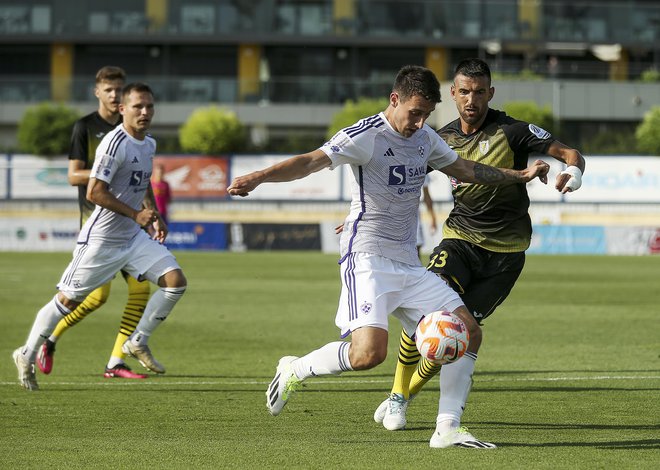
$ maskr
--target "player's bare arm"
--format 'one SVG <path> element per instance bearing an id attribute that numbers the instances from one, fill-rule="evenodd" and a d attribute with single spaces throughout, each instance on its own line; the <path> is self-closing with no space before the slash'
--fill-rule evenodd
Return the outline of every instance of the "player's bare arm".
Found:
<path id="1" fill-rule="evenodd" d="M 554 141 L 547 151 L 548 155 L 566 164 L 567 168 L 558 174 L 555 183 L 555 188 L 563 194 L 577 190 L 581 185 L 581 177 L 585 170 L 585 161 L 580 152 L 558 141 Z"/>
<path id="2" fill-rule="evenodd" d="M 549 165 L 541 160 L 537 160 L 530 166 L 522 170 L 516 170 L 504 168 L 497 168 L 472 161 L 458 158 L 455 162 L 441 169 L 444 173 L 457 178 L 462 182 L 489 185 L 526 183 L 538 177 L 540 181 L 546 184 Z"/>
<path id="3" fill-rule="evenodd" d="M 75 160 L 69 160 L 68 170 L 67 175 L 69 184 L 73 186 L 83 186 L 88 184 L 91 172 L 91 169 L 85 169 L 85 162 L 81 160 L 73 159 Z"/>
<path id="4" fill-rule="evenodd" d="M 138 211 L 117 199 L 109 190 L 108 183 L 91 177 L 87 191 L 87 199 L 93 203 L 112 211 L 130 218 L 143 227 L 157 220 L 157 216 L 152 209 L 144 208 Z"/>
<path id="5" fill-rule="evenodd" d="M 155 219 L 148 227 L 148 231 L 152 238 L 162 243 L 164 243 L 168 233 L 168 228 L 159 211 L 158 211 L 152 187 L 150 183 L 147 188 L 143 202 L 143 208 L 154 211 Z"/>
<path id="6" fill-rule="evenodd" d="M 274 165 L 263 170 L 259 170 L 245 175 L 234 178 L 231 184 L 227 189 L 228 193 L 233 196 L 246 196 L 258 186 L 263 183 L 268 182 L 286 182 L 300 179 L 331 165 L 331 159 L 322 151 L 319 149 L 308 153 L 295 156 Z"/>

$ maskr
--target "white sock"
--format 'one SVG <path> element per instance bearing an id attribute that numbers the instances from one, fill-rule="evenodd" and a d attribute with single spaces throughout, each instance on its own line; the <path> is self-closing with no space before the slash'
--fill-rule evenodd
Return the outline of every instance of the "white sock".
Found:
<path id="1" fill-rule="evenodd" d="M 475 362 L 477 358 L 476 354 L 467 352 L 456 362 L 448 364 L 442 366 L 440 373 L 440 390 L 439 409 L 437 417 L 437 426 L 436 430 L 442 433 L 456 428 L 460 426 L 461 419 L 472 383 L 472 376 L 475 366 Z"/>
<path id="2" fill-rule="evenodd" d="M 112 369 L 116 367 L 121 364 L 125 364 L 125 362 L 120 358 L 113 356 L 112 355 L 106 367 L 108 369 Z"/>
<path id="3" fill-rule="evenodd" d="M 57 294 L 53 299 L 41 308 L 36 317 L 22 353 L 31 362 L 35 361 L 39 348 L 45 340 L 53 332 L 59 321 L 72 311 L 67 308 L 57 299 Z"/>
<path id="4" fill-rule="evenodd" d="M 148 338 L 153 332 L 167 317 L 172 310 L 174 306 L 184 293 L 187 287 L 169 288 L 160 288 L 152 295 L 147 304 L 144 312 L 130 340 L 136 345 L 146 344 Z"/>
<path id="5" fill-rule="evenodd" d="M 296 360 L 292 364 L 295 375 L 300 379 L 304 379 L 315 376 L 330 375 L 338 375 L 343 372 L 353 370 L 350 364 L 349 357 L 350 342 L 337 341 L 328 344 Z"/>

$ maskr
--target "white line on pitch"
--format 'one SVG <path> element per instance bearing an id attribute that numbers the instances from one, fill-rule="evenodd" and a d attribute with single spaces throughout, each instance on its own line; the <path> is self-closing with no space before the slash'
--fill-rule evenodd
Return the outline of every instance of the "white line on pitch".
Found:
<path id="1" fill-rule="evenodd" d="M 213 381 L 206 380 L 202 381 L 167 381 L 159 378 L 155 380 L 117 380 L 93 382 L 73 382 L 51 381 L 44 382 L 48 385 L 62 385 L 111 386 L 142 385 L 151 386 L 155 385 L 164 386 L 187 385 L 267 385 L 271 381 L 241 380 L 223 380 L 221 379 Z M 587 376 L 569 377 L 565 376 L 555 377 L 540 377 L 492 378 L 492 379 L 480 377 L 476 382 L 478 383 L 491 382 L 541 382 L 564 381 L 596 381 L 619 380 L 660 380 L 660 375 L 652 376 Z M 314 379 L 309 383 L 316 384 L 332 384 L 339 383 L 372 384 L 390 383 L 392 379 L 352 379 L 351 378 L 330 380 Z M 0 382 L 0 385 L 16 385 L 18 382 Z"/>

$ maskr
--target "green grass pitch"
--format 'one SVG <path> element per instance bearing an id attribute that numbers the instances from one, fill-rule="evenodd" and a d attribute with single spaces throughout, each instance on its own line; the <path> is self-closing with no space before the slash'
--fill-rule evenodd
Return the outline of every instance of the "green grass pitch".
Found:
<path id="1" fill-rule="evenodd" d="M 122 278 L 115 279 L 108 304 L 61 337 L 53 374 L 37 376 L 42 390 L 30 394 L 19 387 L 10 353 L 24 342 L 38 309 L 55 293 L 54 287 L 70 258 L 70 253 L 0 253 L 0 451 L 2 468 L 143 468 L 458 469 L 563 469 L 660 468 L 660 257 L 611 257 L 529 256 L 524 273 L 507 301 L 484 324 L 484 338 L 463 423 L 479 438 L 497 443 L 498 450 L 431 449 L 427 446 L 434 428 L 438 394 L 437 380 L 432 381 L 410 407 L 406 431 L 388 432 L 372 421 L 373 412 L 389 390 L 396 357 L 399 324 L 393 319 L 390 325 L 390 353 L 386 362 L 373 370 L 307 381 L 304 391 L 295 394 L 281 415 L 273 418 L 266 410 L 264 392 L 281 355 L 301 355 L 339 337 L 333 320 L 340 286 L 336 256 L 309 252 L 248 253 L 180 252 L 176 254 L 190 282 L 187 293 L 149 343 L 157 358 L 168 367 L 165 375 L 141 381 L 101 378 L 111 350 L 127 291 Z M 135 371 L 141 366 L 129 359 Z"/>

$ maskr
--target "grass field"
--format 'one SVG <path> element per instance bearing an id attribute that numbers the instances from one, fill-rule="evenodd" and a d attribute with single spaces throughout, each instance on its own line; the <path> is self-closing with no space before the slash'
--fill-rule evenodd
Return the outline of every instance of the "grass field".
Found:
<path id="1" fill-rule="evenodd" d="M 410 407 L 408 430 L 390 433 L 372 421 L 372 413 L 388 392 L 395 363 L 399 324 L 392 319 L 389 357 L 384 364 L 368 372 L 309 380 L 278 418 L 266 411 L 264 392 L 281 355 L 301 355 L 338 337 L 334 316 L 340 284 L 335 256 L 304 252 L 268 253 L 177 253 L 190 284 L 186 295 L 150 342 L 154 355 L 168 367 L 168 374 L 137 382 L 100 377 L 110 353 L 127 291 L 122 279 L 115 280 L 109 303 L 66 334 L 58 344 L 55 368 L 51 376 L 38 375 L 41 391 L 29 393 L 19 387 L 10 352 L 24 342 L 37 310 L 54 294 L 54 286 L 70 258 L 70 253 L 0 253 L 0 468 L 208 468 L 495 469 L 530 468 L 565 469 L 660 469 L 660 257 L 596 257 L 530 256 L 523 275 L 508 300 L 484 325 L 484 338 L 464 422 L 477 437 L 497 443 L 498 450 L 431 449 L 427 446 L 434 428 L 438 394 L 437 381 L 431 382 Z"/>

